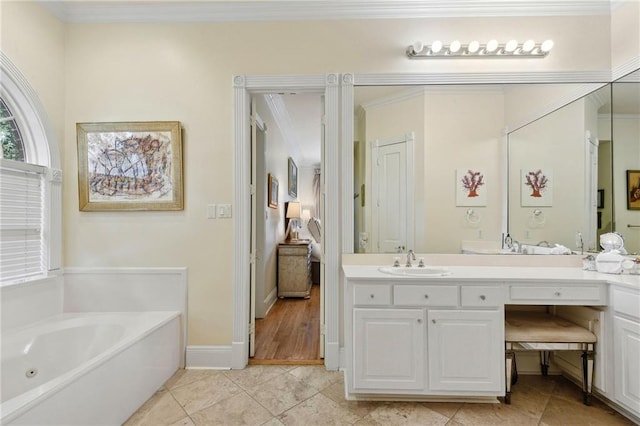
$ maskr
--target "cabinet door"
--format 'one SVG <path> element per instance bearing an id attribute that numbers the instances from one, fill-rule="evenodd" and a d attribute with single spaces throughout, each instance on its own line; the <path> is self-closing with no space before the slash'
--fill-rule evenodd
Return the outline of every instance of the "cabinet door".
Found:
<path id="1" fill-rule="evenodd" d="M 640 323 L 617 316 L 614 319 L 614 334 L 615 362 L 614 370 L 615 372 L 615 399 L 620 403 L 633 410 L 636 415 L 640 415 Z"/>
<path id="2" fill-rule="evenodd" d="M 428 369 L 430 390 L 467 391 L 494 391 L 501 392 L 504 388 L 504 343 L 502 339 L 504 326 L 502 311 L 456 311 L 428 310 L 428 349 L 429 365 Z"/>
<path id="3" fill-rule="evenodd" d="M 354 309 L 353 342 L 353 383 L 355 389 L 419 390 L 424 388 L 425 364 L 425 314 L 423 309 L 367 309 Z"/>

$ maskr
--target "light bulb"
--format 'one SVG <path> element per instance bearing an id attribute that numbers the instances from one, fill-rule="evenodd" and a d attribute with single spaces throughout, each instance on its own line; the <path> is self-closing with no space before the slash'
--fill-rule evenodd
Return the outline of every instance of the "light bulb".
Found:
<path id="1" fill-rule="evenodd" d="M 489 41 L 488 42 L 485 49 L 486 51 L 486 52 L 490 53 L 494 52 L 497 48 L 498 47 L 498 43 L 497 40 L 493 39 Z"/>
<path id="2" fill-rule="evenodd" d="M 533 51 L 531 50 L 535 47 L 535 43 L 534 40 L 531 40 L 531 39 L 524 42 L 522 47 L 522 51 L 527 53 Z"/>
<path id="3" fill-rule="evenodd" d="M 415 54 L 419 54 L 423 50 L 424 46 L 422 42 L 421 41 L 417 41 L 412 45 L 412 49 Z"/>
<path id="4" fill-rule="evenodd" d="M 541 51 L 544 52 L 548 52 L 553 48 L 554 44 L 553 40 L 547 40 L 543 42 L 540 48 Z"/>
<path id="5" fill-rule="evenodd" d="M 461 46 L 461 43 L 457 40 L 453 40 L 455 41 L 452 41 L 449 47 L 449 51 L 452 53 L 456 53 L 460 50 Z"/>
<path id="6" fill-rule="evenodd" d="M 467 48 L 467 52 L 470 53 L 476 53 L 479 49 L 479 42 L 474 40 L 470 42 Z"/>
<path id="7" fill-rule="evenodd" d="M 509 40 L 506 44 L 505 49 L 506 52 L 513 53 L 516 49 L 518 45 L 518 43 L 516 40 L 512 39 L 513 40 Z"/>
<path id="8" fill-rule="evenodd" d="M 431 46 L 431 51 L 434 53 L 439 53 L 441 50 L 443 46 L 441 41 L 437 40 L 433 42 Z"/>

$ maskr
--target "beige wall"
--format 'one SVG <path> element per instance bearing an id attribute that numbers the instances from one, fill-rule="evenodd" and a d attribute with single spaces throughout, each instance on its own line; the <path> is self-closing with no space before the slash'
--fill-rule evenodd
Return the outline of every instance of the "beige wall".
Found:
<path id="1" fill-rule="evenodd" d="M 536 244 L 546 239 L 551 245 L 559 243 L 573 250 L 576 246 L 575 234 L 579 231 L 586 235 L 585 227 L 586 219 L 584 214 L 585 142 L 585 133 L 587 129 L 585 121 L 585 100 L 581 99 L 568 105 L 537 121 L 516 131 L 509 135 L 509 231 L 512 237 L 521 242 Z M 521 205 L 521 173 L 522 169 L 551 171 L 550 181 L 552 188 L 552 206 L 536 207 Z M 544 225 L 532 219 L 533 209 L 540 209 L 544 215 Z"/>
<path id="2" fill-rule="evenodd" d="M 51 127 L 60 157 L 64 148 L 65 96 L 65 25 L 58 20 L 34 2 L 23 2 L 1 1 L 0 6 L 0 48 L 20 71 L 28 81 L 37 94 L 47 113 L 48 123 Z"/>
<path id="3" fill-rule="evenodd" d="M 626 0 L 613 10 L 611 18 L 611 64 L 613 69 L 623 65 L 635 59 L 637 65 L 640 55 L 640 1 L 636 0 Z"/>
<path id="4" fill-rule="evenodd" d="M 2 48 L 27 77 L 41 97 L 63 150 L 64 192 L 64 266 L 187 266 L 189 273 L 189 345 L 230 344 L 232 332 L 232 306 L 233 220 L 206 220 L 206 206 L 209 202 L 233 202 L 233 74 L 276 74 L 342 72 L 370 73 L 383 72 L 505 72 L 607 70 L 611 66 L 609 16 L 518 18 L 308 21 L 277 23 L 106 24 L 61 24 L 32 2 L 2 3 Z M 76 140 L 75 123 L 81 121 L 180 120 L 184 127 L 185 210 L 181 212 L 84 213 L 78 211 Z M 554 39 L 557 44 L 549 58 L 532 61 L 408 61 L 403 53 L 406 46 L 417 39 L 493 39 L 519 38 Z"/>
<path id="5" fill-rule="evenodd" d="M 424 189 L 429 196 L 424 199 L 425 213 L 423 220 L 425 240 L 430 242 L 427 252 L 460 253 L 463 240 L 478 240 L 501 241 L 502 182 L 504 178 L 502 173 L 502 130 L 504 126 L 504 98 L 501 90 L 462 91 L 451 93 L 434 91 L 428 91 L 425 101 Z M 456 169 L 470 169 L 483 172 L 485 185 L 478 190 L 485 191 L 487 198 L 486 206 L 472 207 L 476 213 L 475 220 L 481 220 L 477 225 L 466 221 L 467 206 L 456 206 Z"/>

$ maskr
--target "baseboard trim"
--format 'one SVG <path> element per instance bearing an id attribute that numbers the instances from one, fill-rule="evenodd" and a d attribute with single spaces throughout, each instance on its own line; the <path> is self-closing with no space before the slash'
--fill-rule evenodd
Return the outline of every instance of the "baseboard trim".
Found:
<path id="1" fill-rule="evenodd" d="M 186 369 L 231 369 L 232 351 L 232 346 L 228 345 L 205 346 L 203 345 L 189 345 L 186 350 Z"/>
<path id="2" fill-rule="evenodd" d="M 275 304 L 277 300 L 277 287 L 275 287 L 267 296 L 264 300 L 263 302 L 266 307 L 267 305 L 265 316 L 266 317 L 271 309 Z"/>

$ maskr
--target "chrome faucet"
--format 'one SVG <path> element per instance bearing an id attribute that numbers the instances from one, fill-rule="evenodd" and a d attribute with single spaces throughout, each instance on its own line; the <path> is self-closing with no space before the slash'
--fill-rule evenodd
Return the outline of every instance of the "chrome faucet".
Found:
<path id="1" fill-rule="evenodd" d="M 551 247 L 548 241 L 544 240 L 542 241 L 541 241 L 536 245 L 541 247 L 543 246 L 546 247 Z"/>
<path id="2" fill-rule="evenodd" d="M 413 250 L 408 250 L 407 255 L 407 260 L 405 266 L 408 267 L 412 267 L 412 260 L 415 261 L 416 259 L 415 252 L 414 254 Z"/>

